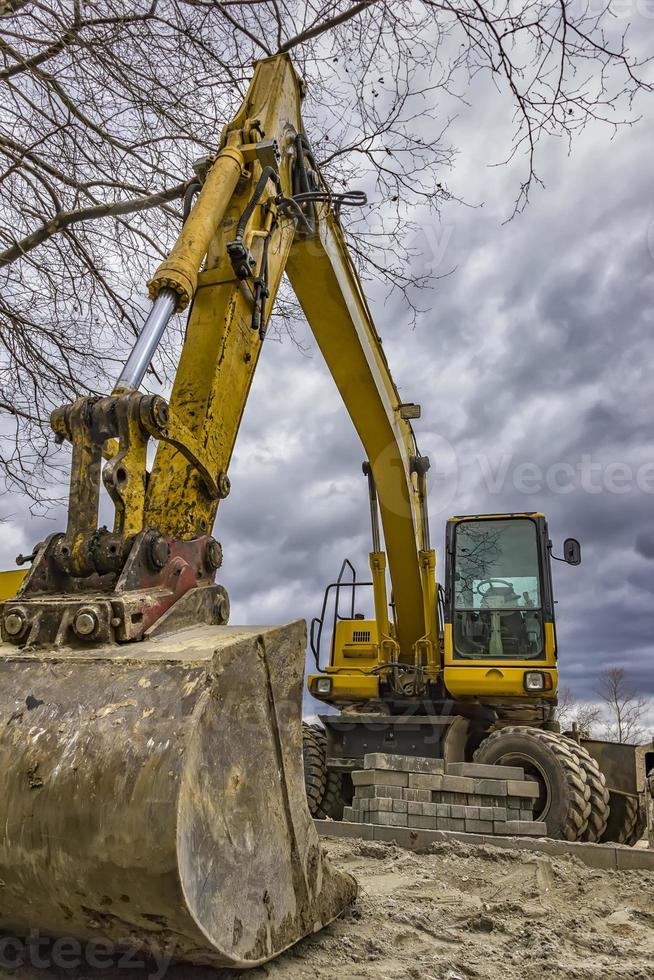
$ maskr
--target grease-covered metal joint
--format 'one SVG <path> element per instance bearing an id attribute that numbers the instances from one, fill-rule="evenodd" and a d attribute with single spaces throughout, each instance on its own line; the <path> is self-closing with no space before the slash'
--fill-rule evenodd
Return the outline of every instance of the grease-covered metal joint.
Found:
<path id="1" fill-rule="evenodd" d="M 73 624 L 73 628 L 76 634 L 81 638 L 85 639 L 92 638 L 99 626 L 99 619 L 95 610 L 91 607 L 83 607 L 76 615 Z"/>
<path id="2" fill-rule="evenodd" d="M 148 560 L 154 570 L 162 570 L 169 560 L 171 551 L 170 546 L 165 536 L 159 533 L 155 533 L 151 538 L 148 549 Z"/>
<path id="3" fill-rule="evenodd" d="M 221 471 L 218 473 L 217 480 L 218 494 L 220 499 L 224 499 L 229 495 L 231 488 L 231 483 L 226 472 Z"/>
<path id="4" fill-rule="evenodd" d="M 14 609 L 4 618 L 4 629 L 7 634 L 12 637 L 17 637 L 22 633 L 25 628 L 26 622 L 25 616 L 21 611 Z"/>
<path id="5" fill-rule="evenodd" d="M 155 396 L 151 401 L 149 407 L 151 417 L 154 425 L 160 428 L 165 427 L 168 423 L 170 415 L 169 407 L 165 399 L 160 396 Z"/>
<path id="6" fill-rule="evenodd" d="M 205 562 L 210 571 L 215 571 L 222 565 L 223 555 L 222 546 L 217 540 L 210 538 L 207 545 L 205 556 Z"/>
<path id="7" fill-rule="evenodd" d="M 219 592 L 214 605 L 214 620 L 217 625 L 223 625 L 228 624 L 230 612 L 230 602 L 227 592 L 223 589 L 219 587 Z"/>

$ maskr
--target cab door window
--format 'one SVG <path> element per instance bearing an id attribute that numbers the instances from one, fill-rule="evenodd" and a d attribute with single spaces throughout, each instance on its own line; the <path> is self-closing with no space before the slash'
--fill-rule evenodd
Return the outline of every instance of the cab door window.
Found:
<path id="1" fill-rule="evenodd" d="M 457 525 L 455 539 L 454 590 L 454 642 L 455 656 L 468 659 L 535 659 L 544 656 L 542 604 L 539 558 L 536 525 L 530 519 L 463 521 Z"/>

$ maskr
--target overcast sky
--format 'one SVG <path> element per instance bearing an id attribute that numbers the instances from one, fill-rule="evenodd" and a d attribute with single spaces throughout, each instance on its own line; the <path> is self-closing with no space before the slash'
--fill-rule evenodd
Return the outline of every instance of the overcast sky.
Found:
<path id="1" fill-rule="evenodd" d="M 566 535 L 582 541 L 583 561 L 578 569 L 555 563 L 561 681 L 583 699 L 592 699 L 597 674 L 604 666 L 622 664 L 643 693 L 654 696 L 654 457 L 652 425 L 654 344 L 653 334 L 654 234 L 652 179 L 654 105 L 641 100 L 642 122 L 614 136 L 598 124 L 577 140 L 571 156 L 560 140 L 541 145 L 538 168 L 546 187 L 534 190 L 529 208 L 508 224 L 524 161 L 492 169 L 508 149 L 508 103 L 479 82 L 471 92 L 471 109 L 460 109 L 450 135 L 459 152 L 449 186 L 479 208 L 449 205 L 438 225 L 429 217 L 416 243 L 422 254 L 416 270 L 452 271 L 423 302 L 431 307 L 412 327 L 404 304 L 376 289 L 371 296 L 373 311 L 402 398 L 422 404 L 422 420 L 415 426 L 421 449 L 432 461 L 430 510 L 433 544 L 441 552 L 445 519 L 451 514 L 543 509 L 548 516 L 556 554 Z M 232 622 L 274 623 L 318 614 L 324 586 L 335 577 L 343 557 L 351 557 L 365 575 L 369 545 L 369 518 L 360 444 L 307 328 L 301 335 L 306 354 L 290 343 L 267 342 L 254 384 L 231 472 L 232 494 L 221 507 L 216 532 L 226 551 L 222 579 L 232 598 Z M 64 511 L 30 522 L 27 504 L 15 495 L 3 498 L 2 566 L 10 568 L 16 553 L 64 523 Z M 641 18 L 640 37 L 652 36 L 649 19 Z"/>

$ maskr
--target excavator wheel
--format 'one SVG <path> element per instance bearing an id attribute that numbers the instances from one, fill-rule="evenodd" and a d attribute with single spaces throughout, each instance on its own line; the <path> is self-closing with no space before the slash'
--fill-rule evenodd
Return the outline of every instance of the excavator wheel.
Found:
<path id="1" fill-rule="evenodd" d="M 323 819 L 328 818 L 334 820 L 342 820 L 344 809 L 346 802 L 343 793 L 343 777 L 341 773 L 332 771 L 328 771 L 327 775 L 326 788 L 323 800 L 316 814 L 317 819 Z"/>
<path id="2" fill-rule="evenodd" d="M 276 627 L 199 626 L 148 638 L 137 644 L 45 651 L 0 647 L 0 933 L 26 937 L 35 928 L 48 937 L 73 936 L 84 942 L 102 940 L 113 946 L 211 967 L 243 969 L 260 965 L 341 914 L 357 895 L 353 877 L 334 868 L 323 853 L 307 806 L 302 769 L 302 697 L 306 636 L 303 622 Z"/>
<path id="3" fill-rule="evenodd" d="M 307 801 L 311 815 L 315 817 L 325 794 L 327 775 L 325 760 L 325 748 L 324 741 L 318 733 L 323 730 L 316 726 L 303 722 L 302 730 L 303 742 L 303 756 L 304 778 Z"/>
<path id="4" fill-rule="evenodd" d="M 524 769 L 526 775 L 536 779 L 540 788 L 540 796 L 536 803 L 534 814 L 536 819 L 546 822 L 548 837 L 572 841 L 578 840 L 586 832 L 591 810 L 590 800 L 591 792 L 584 770 L 564 739 L 557 735 L 534 728 L 510 726 L 493 733 L 485 739 L 475 753 L 474 758 L 478 763 L 517 766 Z"/>
<path id="5" fill-rule="evenodd" d="M 327 769 L 325 762 L 325 789 L 319 805 L 313 815 L 318 819 L 342 820 L 344 808 L 347 802 L 344 797 L 343 777 L 341 773 Z M 323 761 L 326 759 L 326 732 L 322 726 L 312 726 L 321 749 Z"/>
<path id="6" fill-rule="evenodd" d="M 606 828 L 610 813 L 610 796 L 606 786 L 605 778 L 598 765 L 583 746 L 570 739 L 565 739 L 569 749 L 573 752 L 585 774 L 591 794 L 590 799 L 591 809 L 586 829 L 578 839 L 589 842 L 599 842 Z"/>
<path id="7" fill-rule="evenodd" d="M 622 844 L 628 846 L 634 846 L 642 837 L 647 825 L 647 818 L 644 804 L 639 798 L 610 792 L 610 816 L 605 831 L 600 839 L 601 843 L 608 842 Z"/>

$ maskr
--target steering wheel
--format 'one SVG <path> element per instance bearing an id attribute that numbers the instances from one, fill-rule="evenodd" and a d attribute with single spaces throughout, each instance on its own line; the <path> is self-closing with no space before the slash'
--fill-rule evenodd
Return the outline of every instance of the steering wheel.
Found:
<path id="1" fill-rule="evenodd" d="M 514 589 L 513 583 L 499 578 L 491 578 L 489 579 L 481 580 L 477 585 L 475 590 L 483 599 L 494 586 L 496 584 L 508 587 L 513 591 Z M 482 586 L 488 586 L 483 591 Z"/>

